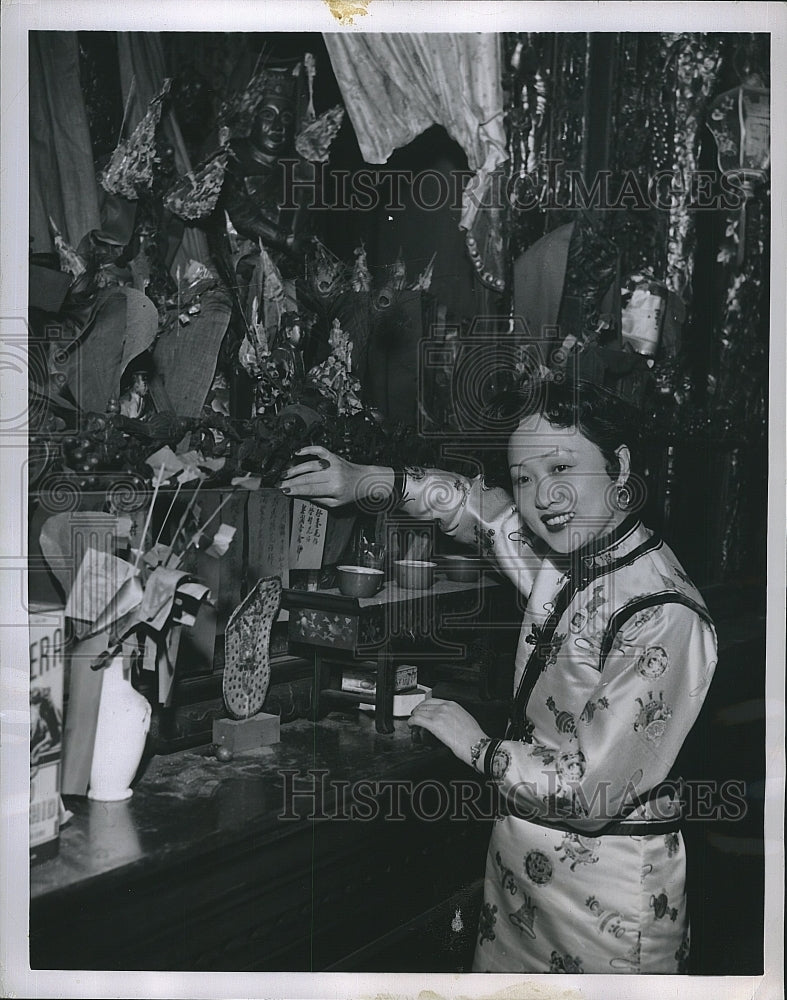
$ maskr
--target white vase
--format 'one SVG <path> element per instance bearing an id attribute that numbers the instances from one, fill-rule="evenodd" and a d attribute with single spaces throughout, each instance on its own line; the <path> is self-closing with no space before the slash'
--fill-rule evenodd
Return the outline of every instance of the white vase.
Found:
<path id="1" fill-rule="evenodd" d="M 151 720 L 151 707 L 146 698 L 134 689 L 124 675 L 123 655 L 114 658 L 104 670 L 91 769 L 88 797 L 100 801 L 118 801 L 130 798 L 133 793 L 130 785 L 139 766 Z"/>

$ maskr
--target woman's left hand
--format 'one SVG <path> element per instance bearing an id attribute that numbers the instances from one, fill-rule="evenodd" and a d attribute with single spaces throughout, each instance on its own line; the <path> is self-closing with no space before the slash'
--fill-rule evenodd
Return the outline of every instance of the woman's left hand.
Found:
<path id="1" fill-rule="evenodd" d="M 458 758 L 466 763 L 471 764 L 471 746 L 486 735 L 474 717 L 456 702 L 430 697 L 421 702 L 413 711 L 408 720 L 408 726 L 418 726 L 429 731 L 452 751 Z"/>

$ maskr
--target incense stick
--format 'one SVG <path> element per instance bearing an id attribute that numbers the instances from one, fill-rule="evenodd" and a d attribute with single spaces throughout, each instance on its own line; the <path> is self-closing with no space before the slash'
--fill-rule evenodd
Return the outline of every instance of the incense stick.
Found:
<path id="1" fill-rule="evenodd" d="M 257 74 L 261 62 L 265 59 L 267 59 L 267 50 L 268 46 L 266 42 L 263 42 L 259 53 L 251 76 L 249 80 L 249 84 L 251 83 Z"/>
<path id="2" fill-rule="evenodd" d="M 157 536 L 153 546 L 154 550 L 161 538 L 164 528 L 176 502 L 183 485 L 183 481 L 179 481 L 177 487 L 176 491 L 161 525 Z"/>
<path id="3" fill-rule="evenodd" d="M 155 482 L 153 495 L 143 528 L 137 553 L 133 568 L 136 571 L 141 558 L 155 503 L 162 481 L 163 474 L 166 464 L 162 462 Z"/>
<path id="4" fill-rule="evenodd" d="M 179 332 L 181 309 L 181 268 L 179 264 L 176 271 L 177 293 L 176 324 L 175 322 L 176 338 Z"/>
<path id="5" fill-rule="evenodd" d="M 200 480 L 196 488 L 185 509 L 172 540 L 170 544 L 162 564 L 166 568 L 171 558 L 175 544 L 186 522 L 188 515 L 193 507 L 202 484 L 202 480 Z"/>

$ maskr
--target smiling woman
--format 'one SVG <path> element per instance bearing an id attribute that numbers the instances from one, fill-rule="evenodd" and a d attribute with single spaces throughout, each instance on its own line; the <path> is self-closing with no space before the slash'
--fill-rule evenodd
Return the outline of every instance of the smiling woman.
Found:
<path id="1" fill-rule="evenodd" d="M 698 714 L 714 672 L 717 656 L 715 631 L 702 598 L 670 550 L 636 515 L 643 493 L 636 488 L 637 421 L 626 402 L 589 383 L 532 380 L 496 400 L 488 412 L 496 452 L 504 438 L 514 492 L 437 470 L 369 468 L 348 463 L 325 451 L 289 470 L 284 479 L 285 489 L 333 506 L 387 491 L 411 516 L 435 519 L 450 538 L 483 549 L 528 600 L 515 660 L 513 711 L 504 739 L 489 736 L 466 710 L 454 702 L 432 697 L 414 709 L 410 722 L 431 732 L 461 760 L 498 786 L 500 811 L 490 842 L 474 970 L 498 972 L 674 973 L 687 971 L 689 944 L 680 802 L 668 777 Z"/>
<path id="2" fill-rule="evenodd" d="M 490 414 L 508 434 L 507 460 L 516 506 L 531 532 L 556 552 L 568 553 L 619 525 L 631 510 L 632 500 L 642 492 L 633 488 L 638 478 L 631 467 L 639 452 L 637 444 L 637 414 L 630 405 L 613 394 L 589 383 L 577 383 L 568 391 L 558 383 L 544 379 L 504 393 L 491 403 Z"/>
<path id="3" fill-rule="evenodd" d="M 620 467 L 616 479 L 610 480 L 607 461 L 600 448 L 573 428 L 555 427 L 544 418 L 534 415 L 524 419 L 510 439 L 509 456 L 515 503 L 530 530 L 558 552 L 571 552 L 593 538 L 614 528 L 624 519 L 625 513 L 618 504 L 610 504 L 610 482 L 622 493 L 629 475 L 630 460 L 628 447 L 621 443 L 614 453 Z"/>

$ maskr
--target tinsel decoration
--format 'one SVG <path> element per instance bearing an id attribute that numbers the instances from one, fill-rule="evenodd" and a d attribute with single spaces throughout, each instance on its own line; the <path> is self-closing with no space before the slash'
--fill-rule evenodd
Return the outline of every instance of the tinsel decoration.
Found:
<path id="1" fill-rule="evenodd" d="M 682 295 L 691 285 L 694 267 L 695 227 L 689 205 L 693 176 L 697 173 L 700 130 L 705 126 L 705 109 L 716 82 L 721 64 L 721 43 L 716 37 L 703 34 L 669 34 L 665 36 L 665 55 L 668 62 L 674 63 L 675 85 L 675 122 L 673 140 L 673 166 L 677 188 L 671 203 L 667 248 L 666 282 L 670 290 Z"/>
<path id="2" fill-rule="evenodd" d="M 648 199 L 647 205 L 638 204 L 635 209 L 616 213 L 621 217 L 616 227 L 615 240 L 621 257 L 621 273 L 626 274 L 646 271 L 663 281 L 666 264 L 666 240 L 668 224 L 666 184 L 658 183 L 658 191 L 654 180 L 662 171 L 669 172 L 673 161 L 671 146 L 674 130 L 673 87 L 665 81 L 661 37 L 657 33 L 622 33 L 618 41 L 616 104 L 611 110 L 615 126 L 615 142 L 611 144 L 610 154 L 613 173 L 609 190 L 616 193 L 633 180 Z M 664 199 L 665 210 L 654 204 L 653 193 Z"/>
<path id="3" fill-rule="evenodd" d="M 616 274 L 618 258 L 617 245 L 606 230 L 614 220 L 593 217 L 588 213 L 583 213 L 577 221 L 569 246 L 560 319 L 564 334 L 574 335 L 581 347 L 603 342 L 616 331 L 617 323 L 601 314 L 601 304 L 605 294 Z"/>
<path id="4" fill-rule="evenodd" d="M 769 192 L 763 191 L 751 209 L 748 231 L 749 247 L 742 268 L 738 268 L 736 261 L 739 219 L 737 212 L 729 211 L 725 241 L 717 257 L 726 270 L 726 293 L 721 319 L 719 352 L 715 375 L 708 386 L 712 409 L 723 431 L 735 426 L 751 436 L 764 435 L 767 423 L 766 392 L 768 364 L 768 345 L 763 322 L 763 308 L 767 303 L 767 271 L 764 263 L 768 240 Z"/>
<path id="5" fill-rule="evenodd" d="M 536 36 L 529 33 L 518 37 L 509 61 L 511 75 L 506 79 L 509 84 L 517 84 L 512 93 L 512 105 L 509 111 L 510 134 L 509 149 L 512 162 L 518 177 L 522 178 L 529 173 L 534 175 L 539 166 L 539 156 L 546 116 L 547 83 L 540 65 L 540 57 L 536 47 Z"/>
<path id="6" fill-rule="evenodd" d="M 244 90 L 234 95 L 222 104 L 217 119 L 220 141 L 225 143 L 234 138 L 246 138 L 249 134 L 260 106 L 264 98 L 267 81 L 267 74 L 263 68 L 255 72 Z"/>
<path id="7" fill-rule="evenodd" d="M 171 81 L 168 77 L 164 82 L 160 90 L 149 103 L 147 111 L 127 140 L 121 140 L 111 156 L 109 163 L 100 176 L 101 185 L 107 192 L 123 196 L 131 200 L 137 200 L 140 192 L 149 190 L 153 182 L 153 168 L 156 161 L 155 135 L 161 117 L 163 100 L 170 90 Z"/>
<path id="8" fill-rule="evenodd" d="M 719 571 L 723 578 L 745 569 L 753 544 L 748 496 L 753 472 L 752 457 L 766 437 L 767 425 L 768 340 L 767 333 L 767 251 L 770 213 L 769 192 L 765 191 L 750 205 L 747 252 L 740 267 L 736 250 L 740 237 L 741 216 L 736 212 L 729 212 L 724 243 L 718 257 L 726 272 L 726 290 L 720 323 L 719 350 L 715 376 L 709 378 L 709 425 L 721 439 L 741 444 L 725 454 L 722 470 L 725 515 L 720 524 L 721 536 L 718 549 Z"/>
<path id="9" fill-rule="evenodd" d="M 502 83 L 506 97 L 505 114 L 508 137 L 508 195 L 513 214 L 512 221 L 512 250 L 515 257 L 543 234 L 543 217 L 535 205 L 539 194 L 539 179 L 546 154 L 549 96 L 549 59 L 545 57 L 548 36 L 530 33 L 510 33 L 505 36 L 506 60 L 507 64 Z"/>
<path id="10" fill-rule="evenodd" d="M 200 169 L 193 174 L 188 174 L 180 179 L 163 198 L 163 205 L 180 218 L 191 221 L 206 217 L 212 213 L 217 203 L 223 184 L 230 151 L 223 147 L 207 160 Z"/>
<path id="11" fill-rule="evenodd" d="M 586 107 L 593 96 L 588 94 L 590 83 L 588 71 L 590 54 L 591 36 L 586 33 L 569 32 L 556 36 L 554 64 L 560 68 L 552 85 L 551 114 L 549 159 L 558 161 L 557 168 L 546 181 L 548 186 L 547 193 L 558 206 L 572 205 L 571 176 L 577 172 L 584 173 L 586 165 Z M 576 215 L 574 209 L 558 209 L 550 220 L 550 227 L 572 221 Z"/>
<path id="12" fill-rule="evenodd" d="M 660 360 L 655 367 L 655 396 L 644 423 L 653 442 L 699 444 L 714 455 L 714 487 L 723 516 L 719 517 L 712 547 L 708 549 L 713 558 L 713 571 L 721 580 L 750 569 L 756 553 L 760 512 L 756 511 L 756 485 L 767 428 L 768 333 L 767 318 L 768 291 L 769 191 L 762 189 L 751 206 L 747 253 L 741 268 L 737 263 L 739 214 L 730 209 L 724 239 L 716 258 L 722 269 L 720 316 L 714 324 L 717 353 L 707 378 L 705 403 L 698 404 L 698 391 L 690 374 L 688 359 L 680 356 Z"/>
<path id="13" fill-rule="evenodd" d="M 305 159 L 311 162 L 324 162 L 328 160 L 330 146 L 341 126 L 344 116 L 344 108 L 340 105 L 336 105 L 308 124 L 295 139 L 295 149 Z"/>

